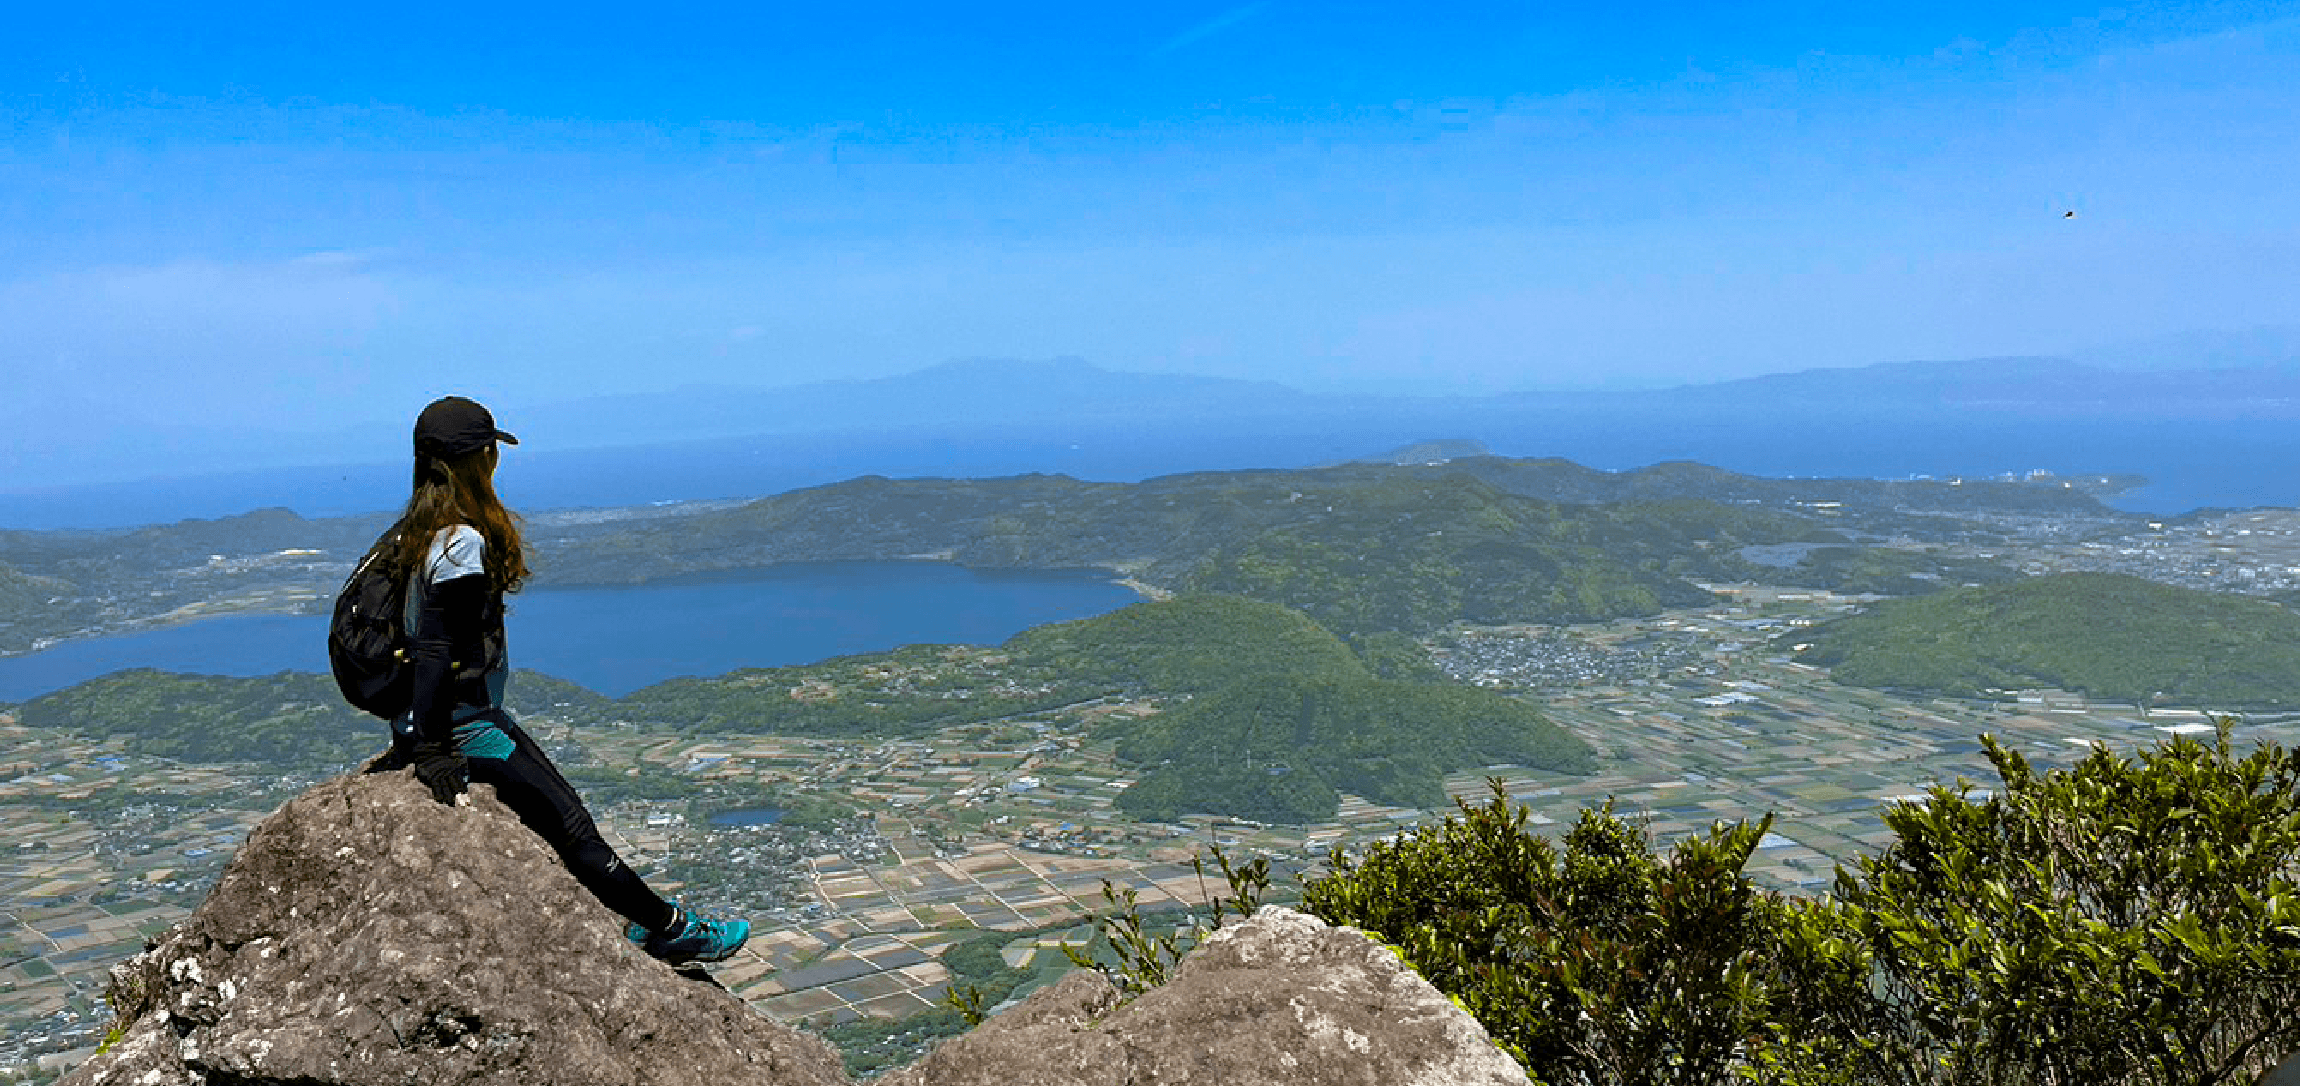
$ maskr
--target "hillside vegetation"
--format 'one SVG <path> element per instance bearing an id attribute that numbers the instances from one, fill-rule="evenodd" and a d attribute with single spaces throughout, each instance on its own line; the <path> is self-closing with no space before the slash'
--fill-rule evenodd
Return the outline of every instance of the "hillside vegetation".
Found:
<path id="1" fill-rule="evenodd" d="M 2018 688 L 2062 688 L 2108 699 L 2227 707 L 2300 705 L 2300 616 L 2268 601 L 2182 588 L 2117 574 L 2069 573 L 1879 603 L 1864 612 L 1785 636 L 1782 641 L 1811 643 L 1796 659 L 1831 668 L 1834 679 L 1848 684 L 1938 695 L 1981 696 Z"/>
<path id="2" fill-rule="evenodd" d="M 1714 598 L 1679 575 L 1692 570 L 1669 565 L 1687 540 L 1674 512 L 1731 514 L 1723 506 L 1664 511 L 1656 507 L 1571 508 L 1505 495 L 1457 475 L 1415 487 L 1373 488 L 1355 495 L 1353 503 L 1304 521 L 1267 530 L 1217 549 L 1179 580 L 1183 589 L 1253 596 L 1298 608 L 1334 630 L 1357 634 L 1384 631 L 1427 632 L 1451 622 L 1584 622 L 1708 603 Z M 1803 529 L 1745 515 L 1698 517 L 1702 530 L 1743 531 L 1761 539 Z"/>
<path id="3" fill-rule="evenodd" d="M 1009 640 L 1003 648 L 1021 659 L 1118 690 L 1172 696 L 1220 690 L 1244 681 L 1279 675 L 1346 681 L 1372 677 L 1349 646 L 1303 613 L 1278 604 L 1233 596 L 1199 595 L 1136 604 L 1105 615 L 1032 628 Z"/>
<path id="4" fill-rule="evenodd" d="M 19 626 L 23 631 L 15 636 L 0 636 L 0 643 L 28 645 L 33 631 L 50 628 L 58 622 L 69 618 L 70 602 L 79 593 L 76 586 L 60 578 L 30 574 L 5 564 L 0 564 L 0 635 Z"/>
<path id="5" fill-rule="evenodd" d="M 1742 546 L 1808 543 L 1848 549 L 1780 573 L 1781 582 L 1852 591 L 1919 592 L 2011 574 L 2001 569 L 1956 569 L 1908 551 L 1857 546 L 1848 533 L 1927 540 L 2001 538 L 2001 530 L 1966 515 L 2003 512 L 2089 518 L 2111 526 L 2120 517 L 2078 490 L 2011 483 L 1766 479 L 1683 462 L 1609 473 L 1560 461 L 1474 456 L 1444 462 L 1193 473 L 1118 484 L 1039 474 L 987 479 L 890 479 L 872 475 L 726 507 L 539 513 L 528 520 L 539 585 L 638 584 L 699 572 L 757 569 L 790 562 L 940 558 L 979 568 L 1121 567 L 1160 587 L 1245 594 L 1301 608 L 1352 641 L 1378 631 L 1423 634 L 1454 620 L 1560 623 L 1647 614 L 1659 607 L 1704 601 L 1693 581 L 1763 580 L 1775 574 L 1736 555 Z M 0 650 L 23 650 L 45 638 L 105 633 L 221 599 L 295 598 L 333 592 L 352 561 L 390 520 L 386 513 L 312 520 L 273 509 L 106 533 L 0 531 Z"/>
<path id="6" fill-rule="evenodd" d="M 385 722 L 347 705 L 329 675 L 289 671 L 253 677 L 186 674 L 134 668 L 112 673 L 23 703 L 16 711 L 22 724 L 70 731 L 98 738 L 124 736 L 128 751 L 184 761 L 254 763 L 291 771 L 336 772 L 382 751 L 390 740 Z M 515 714 L 575 705 L 596 706 L 606 699 L 578 686 L 534 671 L 516 671 L 509 686 Z"/>
<path id="7" fill-rule="evenodd" d="M 674 679 L 636 691 L 613 706 L 624 717 L 697 730 L 833 737 L 907 737 L 952 724 L 1038 711 L 1114 695 L 1172 698 L 1225 688 L 1245 679 L 1284 673 L 1360 680 L 1371 676 L 1346 644 L 1304 616 L 1279 605 L 1234 597 L 1204 596 L 1140 603 L 1105 615 L 1028 629 L 998 647 L 919 645 L 791 667 L 743 669 L 712 677 Z"/>
<path id="8" fill-rule="evenodd" d="M 1205 594 L 1137 604 L 1106 615 L 1030 629 L 999 646 L 920 645 L 795 667 L 744 669 L 709 678 L 679 678 L 613 700 L 550 676 L 522 670 L 509 685 L 515 715 L 541 712 L 592 723 L 625 720 L 709 733 L 876 739 L 913 737 L 952 725 L 1041 712 L 1111 697 L 1149 699 L 1168 709 L 1145 719 L 1116 718 L 1098 734 L 1142 774 L 1117 800 L 1121 809 L 1150 820 L 1194 811 L 1288 823 L 1333 818 L 1341 790 L 1399 806 L 1441 806 L 1443 774 L 1503 761 L 1572 773 L 1588 769 L 1590 749 L 1521 702 L 1488 690 L 1379 677 L 1348 644 L 1298 611 L 1256 599 Z M 188 675 L 141 670 L 115 673 L 24 704 L 23 723 L 128 739 L 136 751 L 190 761 L 266 763 L 285 769 L 338 770 L 382 749 L 382 723 L 344 705 L 328 676 L 293 672 L 253 678 Z M 1383 675 L 1434 674 L 1410 641 L 1375 639 Z"/>
<path id="9" fill-rule="evenodd" d="M 2300 1045 L 2300 943 L 2300 759 L 2276 744 L 2238 752 L 2224 727 L 2213 744 L 2179 737 L 2122 757 L 2099 745 L 2072 769 L 2038 770 L 1989 735 L 1981 740 L 2000 780 L 1989 793 L 1943 787 L 1885 810 L 1882 848 L 1838 869 L 1832 894 L 1798 898 L 1758 891 L 1743 871 L 1772 821 L 1720 823 L 1657 854 L 1647 828 L 1607 805 L 1586 810 L 1560 840 L 1533 831 L 1494 778 L 1491 802 L 1354 856 L 1335 850 L 1328 874 L 1303 883 L 1304 910 L 1375 935 L 1471 1012 L 1537 1083 L 1770 1083 L 1779 1086 L 2061 1086 L 2074 1083 L 2155 1086 L 2253 1083 Z"/>
<path id="10" fill-rule="evenodd" d="M 1117 807 L 1138 819 L 1165 820 L 1190 811 L 1285 823 L 1323 821 L 1336 817 L 1339 791 L 1398 807 L 1440 807 L 1447 803 L 1441 780 L 1446 773 L 1504 762 L 1571 774 L 1589 771 L 1595 761 L 1589 747 L 1521 701 L 1481 688 L 1369 679 L 1322 679 L 1272 674 L 1193 701 L 1126 727 L 1116 749 L 1119 761 L 1147 768 L 1135 784 L 1117 796 Z"/>
<path id="11" fill-rule="evenodd" d="M 1157 716 L 1108 724 L 1099 737 L 1116 740 L 1119 759 L 1143 772 L 1116 800 L 1121 811 L 1153 821 L 1193 811 L 1292 824 L 1333 818 L 1341 790 L 1400 807 L 1443 805 L 1442 775 L 1485 764 L 1513 763 L 1566 772 L 1587 771 L 1590 749 L 1523 702 L 1483 689 L 1381 678 L 1347 643 L 1299 611 L 1260 599 L 1208 594 L 1136 604 L 1113 613 L 1026 630 L 997 648 L 924 645 L 788 668 L 746 669 L 715 677 L 677 679 L 636 692 L 611 707 L 619 716 L 706 731 L 822 736 L 895 737 L 1114 696 L 1155 699 L 1169 707 Z M 1395 637 L 1376 637 L 1371 643 L 1386 674 L 1432 674 L 1426 662 L 1417 667 Z"/>
<path id="12" fill-rule="evenodd" d="M 623 719 L 665 724 L 696 732 L 793 735 L 828 738 L 896 738 L 916 736 L 946 725 L 1045 710 L 1095 697 L 1101 688 L 1074 680 L 1049 667 L 998 650 L 964 645 L 912 645 L 885 652 L 839 657 L 808 665 L 739 669 L 716 676 L 676 678 L 641 689 L 611 704 L 609 711 Z"/>
<path id="13" fill-rule="evenodd" d="M 381 720 L 346 705 L 330 676 L 294 671 L 254 677 L 208 676 L 137 669 L 113 673 L 24 703 L 17 712 L 23 724 L 68 730 L 95 737 L 123 736 L 131 752 L 186 761 L 263 763 L 287 770 L 344 768 L 385 748 L 389 735 Z"/>
<path id="14" fill-rule="evenodd" d="M 1968 558 L 1946 558 L 1921 551 L 1890 548 L 1839 546 L 1812 547 L 1794 565 L 1750 571 L 1745 579 L 1777 584 L 1821 588 L 1844 594 L 1921 595 L 1962 586 L 2007 583 L 2021 578 L 2017 571 L 1997 562 Z"/>
<path id="15" fill-rule="evenodd" d="M 642 523 L 567 542 L 548 562 L 554 579 L 634 583 L 698 570 L 745 568 L 803 559 L 870 559 L 932 554 L 977 567 L 1073 567 L 1127 564 L 1150 581 L 1188 591 L 1245 595 L 1298 608 L 1345 637 L 1392 630 L 1422 634 L 1450 622 L 1578 622 L 1636 615 L 1710 600 L 1690 578 L 1737 578 L 1757 568 L 1731 556 L 1740 546 L 1797 542 L 1844 544 L 1846 538 L 1801 516 L 1686 498 L 1608 506 L 1565 505 L 1515 494 L 1462 469 L 1359 464 L 1316 470 L 1197 473 L 1118 485 L 1039 475 L 989 480 L 894 480 L 872 477 L 772 497 L 735 509 Z"/>

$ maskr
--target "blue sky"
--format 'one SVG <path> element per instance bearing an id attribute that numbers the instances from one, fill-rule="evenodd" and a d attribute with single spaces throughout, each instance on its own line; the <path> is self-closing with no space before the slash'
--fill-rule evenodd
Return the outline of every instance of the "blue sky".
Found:
<path id="1" fill-rule="evenodd" d="M 1111 368 L 1279 379 L 1308 389 L 1445 391 L 1652 386 L 1884 360 L 2059 351 L 2184 331 L 2300 322 L 2300 3 L 2101 7 L 2036 3 L 1652 5 L 1258 3 L 524 8 L 64 5 L 16 15 L 0 55 L 0 365 L 14 391 L 0 418 L 12 441 L 110 440 L 106 426 L 322 429 L 337 419 L 400 419 L 443 390 L 534 401 L 696 384 L 765 385 L 900 373 L 954 358 L 1081 356 Z"/>

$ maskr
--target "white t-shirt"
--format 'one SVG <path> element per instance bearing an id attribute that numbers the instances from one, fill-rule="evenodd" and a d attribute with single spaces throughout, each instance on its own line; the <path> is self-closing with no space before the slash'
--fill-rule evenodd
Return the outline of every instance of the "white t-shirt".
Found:
<path id="1" fill-rule="evenodd" d="M 485 573 L 483 558 L 485 542 L 480 532 L 469 524 L 459 524 L 435 533 L 423 564 L 425 587 L 463 576 Z"/>

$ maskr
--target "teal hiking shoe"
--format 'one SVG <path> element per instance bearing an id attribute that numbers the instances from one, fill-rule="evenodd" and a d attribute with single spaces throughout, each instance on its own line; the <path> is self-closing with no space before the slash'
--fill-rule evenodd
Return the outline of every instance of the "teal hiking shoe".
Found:
<path id="1" fill-rule="evenodd" d="M 681 965 L 693 962 L 719 962 L 731 957 L 746 943 L 750 932 L 749 921 L 710 919 L 694 915 L 682 906 L 674 905 L 674 917 L 666 928 L 658 932 L 649 932 L 635 924 L 627 926 L 625 934 L 651 956 L 672 965 Z"/>
<path id="2" fill-rule="evenodd" d="M 652 932 L 647 928 L 634 921 L 627 923 L 624 932 L 627 940 L 643 949 Z M 673 911 L 670 926 L 675 927 L 680 923 L 680 919 L 683 915 L 683 910 L 677 899 L 667 899 L 667 903 L 671 906 Z"/>

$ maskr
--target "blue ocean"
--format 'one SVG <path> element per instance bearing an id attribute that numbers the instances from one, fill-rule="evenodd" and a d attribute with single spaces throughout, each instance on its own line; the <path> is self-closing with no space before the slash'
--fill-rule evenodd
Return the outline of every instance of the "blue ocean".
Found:
<path id="1" fill-rule="evenodd" d="M 2182 421 L 1883 415 L 1836 412 L 1723 412 L 1711 409 L 1678 413 L 1435 411 L 1359 421 L 1307 420 L 1193 427 L 1105 424 L 930 433 L 775 435 L 618 449 L 553 450 L 523 447 L 507 459 L 499 483 L 507 501 L 523 510 L 616 507 L 685 500 L 751 498 L 873 474 L 895 477 L 983 477 L 1042 472 L 1093 480 L 1131 481 L 1178 472 L 1315 466 L 1371 456 L 1402 445 L 1439 438 L 1477 439 L 1498 455 L 1563 458 L 1604 470 L 1627 470 L 1665 461 L 1692 460 L 1755 475 L 1817 477 L 1987 476 L 2042 468 L 2062 474 L 2138 474 L 2151 483 L 2112 502 L 2129 511 L 2176 514 L 2206 507 L 2300 506 L 2300 426 L 2277 420 Z M 375 512 L 395 505 L 405 486 L 405 465 L 397 462 L 233 473 L 43 490 L 0 488 L 0 529 L 106 529 L 286 506 L 309 518 Z"/>

